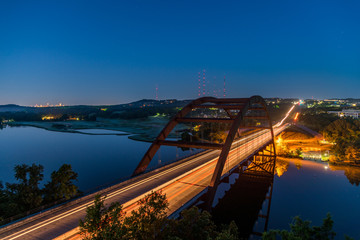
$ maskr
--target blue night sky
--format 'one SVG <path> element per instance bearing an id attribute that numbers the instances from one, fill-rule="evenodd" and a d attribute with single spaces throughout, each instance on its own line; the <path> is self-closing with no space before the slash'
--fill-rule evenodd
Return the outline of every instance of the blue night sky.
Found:
<path id="1" fill-rule="evenodd" d="M 26 105 L 50 103 L 79 104 L 116 104 L 147 98 L 155 98 L 155 86 L 159 86 L 159 99 L 175 98 L 186 99 L 197 97 L 198 72 L 205 68 L 210 93 L 222 87 L 224 73 L 227 81 L 227 97 L 246 97 L 257 94 L 267 97 L 282 97 L 315 98 L 350 97 L 359 98 L 360 80 L 360 1 L 314 1 L 153 1 L 88 1 L 0 1 L 0 104 L 12 103 Z"/>

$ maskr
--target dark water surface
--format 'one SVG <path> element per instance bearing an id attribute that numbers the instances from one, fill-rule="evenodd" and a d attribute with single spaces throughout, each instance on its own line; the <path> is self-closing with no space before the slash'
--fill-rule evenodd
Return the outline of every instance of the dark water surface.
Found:
<path id="1" fill-rule="evenodd" d="M 290 229 L 289 225 L 292 221 L 293 217 L 299 216 L 304 220 L 311 220 L 313 224 L 318 226 L 322 224 L 322 220 L 330 213 L 334 222 L 334 230 L 337 234 L 335 239 L 344 239 L 345 233 L 355 239 L 360 239 L 360 224 L 359 220 L 360 212 L 360 168 L 356 167 L 330 166 L 326 163 L 304 160 L 284 159 L 278 158 L 276 166 L 276 173 L 273 183 L 273 190 L 271 199 L 270 212 L 268 220 L 268 229 Z M 228 191 L 219 201 L 218 205 L 213 209 L 213 215 L 216 222 L 228 224 L 231 220 L 235 220 L 239 228 L 240 236 L 245 238 L 249 236 L 251 232 L 256 232 L 260 233 L 264 231 L 269 201 L 266 197 L 270 197 L 271 178 L 262 176 L 259 171 L 256 177 L 245 172 L 241 174 L 233 174 L 236 178 L 232 186 L 228 186 Z M 254 234 L 250 238 L 258 239 Z M 263 216 L 258 218 L 259 214 Z"/>
<path id="2" fill-rule="evenodd" d="M 33 163 L 44 165 L 44 182 L 50 179 L 51 172 L 58 169 L 64 163 L 71 164 L 74 171 L 78 173 L 78 180 L 77 184 L 82 191 L 88 191 L 100 186 L 125 177 L 130 176 L 150 145 L 150 143 L 131 140 L 128 136 L 108 135 L 92 135 L 72 133 L 54 132 L 32 127 L 6 127 L 0 131 L 0 181 L 5 182 L 15 182 L 13 167 L 17 164 L 26 164 L 30 165 Z M 169 147 L 163 147 L 160 150 L 160 156 L 155 156 L 150 167 L 155 167 L 161 162 L 162 164 L 167 161 L 176 159 L 176 151 L 179 157 L 189 153 Z M 83 132 L 100 134 L 98 133 L 117 133 L 113 131 L 95 130 L 83 130 Z"/>
<path id="3" fill-rule="evenodd" d="M 360 239 L 360 223 L 359 219 L 360 213 L 360 168 L 354 167 L 332 167 L 325 163 L 302 160 L 289 160 L 285 161 L 277 160 L 282 167 L 277 168 L 279 176 L 275 176 L 269 223 L 269 229 L 280 229 L 289 228 L 289 224 L 294 216 L 298 215 L 303 219 L 311 220 L 316 225 L 320 225 L 328 212 L 331 213 L 334 224 L 334 229 L 337 233 L 337 239 L 344 239 L 344 233 L 356 239 Z"/>

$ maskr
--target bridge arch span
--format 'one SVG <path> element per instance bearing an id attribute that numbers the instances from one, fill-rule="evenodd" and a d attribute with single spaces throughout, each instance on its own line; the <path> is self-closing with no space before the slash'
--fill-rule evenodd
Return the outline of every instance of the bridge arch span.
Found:
<path id="1" fill-rule="evenodd" d="M 231 149 L 232 144 L 242 128 L 269 129 L 271 133 L 271 145 L 273 145 L 273 155 L 276 156 L 274 134 L 271 120 L 267 109 L 265 100 L 260 96 L 253 96 L 249 98 L 224 98 L 204 97 L 193 100 L 178 112 L 168 123 L 162 130 L 153 142 L 133 173 L 134 176 L 144 172 L 159 149 L 161 145 L 184 147 L 207 149 L 216 149 L 221 150 L 209 187 L 211 193 L 211 189 L 216 189 L 220 181 L 224 166 Z M 167 141 L 166 139 L 176 125 L 185 122 L 196 122 L 194 123 L 205 122 L 230 123 L 230 128 L 223 144 L 215 143 L 205 143 L 178 141 Z M 227 118 L 222 117 L 220 118 L 192 118 L 187 116 L 190 112 L 199 109 L 209 109 L 212 108 L 223 109 L 227 114 Z M 262 120 L 267 122 L 267 126 L 249 126 L 249 119 L 256 120 Z M 262 112 L 262 114 L 253 114 Z"/>

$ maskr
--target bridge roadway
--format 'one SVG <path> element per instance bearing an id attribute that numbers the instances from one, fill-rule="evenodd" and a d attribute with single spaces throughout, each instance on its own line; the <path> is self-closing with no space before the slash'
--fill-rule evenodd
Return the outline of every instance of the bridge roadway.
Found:
<path id="1" fill-rule="evenodd" d="M 160 190 L 167 195 L 169 203 L 169 215 L 178 209 L 202 191 L 208 186 L 216 164 L 220 151 L 218 150 L 208 150 L 185 159 L 161 168 L 141 175 L 101 191 L 101 193 L 108 195 L 105 204 L 117 201 L 124 205 L 124 210 L 127 212 L 137 208 L 136 202 L 146 194 L 154 190 Z M 85 216 L 87 207 L 92 205 L 95 193 L 80 199 L 72 201 L 64 205 L 29 218 L 17 223 L 0 229 L 0 239 L 6 240 L 19 239 L 79 239 L 78 230 L 78 221 Z M 225 165 L 223 173 L 224 174 L 256 151 L 261 147 L 270 142 L 271 138 L 270 130 L 262 130 L 245 137 L 233 143 L 227 162 Z M 276 136 L 288 126 L 285 125 L 273 129 Z"/>

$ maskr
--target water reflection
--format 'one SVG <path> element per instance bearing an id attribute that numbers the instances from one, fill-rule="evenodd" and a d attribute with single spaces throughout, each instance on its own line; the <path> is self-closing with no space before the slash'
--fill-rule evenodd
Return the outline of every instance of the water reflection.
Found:
<path id="1" fill-rule="evenodd" d="M 303 159 L 300 159 L 296 158 L 294 162 L 295 165 L 298 170 L 300 170 L 302 166 L 303 161 L 301 160 Z"/>
<path id="2" fill-rule="evenodd" d="M 349 182 L 353 185 L 359 186 L 360 180 L 360 167 L 347 166 L 329 165 L 329 169 L 332 171 L 344 171 L 344 174 L 347 178 Z"/>
<path id="3" fill-rule="evenodd" d="M 289 166 L 289 162 L 293 162 L 296 168 L 299 170 L 302 168 L 303 164 L 304 161 L 302 159 L 296 158 L 291 159 L 278 157 L 276 162 L 275 171 L 275 172 L 278 177 L 280 177 L 287 171 L 288 171 Z"/>
<path id="4" fill-rule="evenodd" d="M 263 157 L 256 157 L 251 160 L 245 170 L 236 175 L 237 178 L 235 182 L 226 193 L 224 197 L 220 199 L 218 203 L 215 207 L 212 212 L 214 219 L 217 224 L 229 224 L 233 219 L 238 226 L 241 239 L 246 239 L 253 235 L 261 235 L 262 232 L 267 230 L 270 212 L 270 208 L 272 192 L 274 176 L 273 177 L 274 163 L 275 158 Z M 286 167 L 286 162 L 283 162 L 284 166 Z"/>
<path id="5" fill-rule="evenodd" d="M 268 194 L 273 182 L 271 181 L 274 179 L 267 176 L 256 176 L 252 174 L 240 174 L 239 177 L 230 189 L 214 208 L 212 213 L 215 221 L 219 224 L 227 224 L 234 219 L 239 229 L 240 237 L 247 238 L 253 233 L 253 229 L 261 214 L 261 220 L 265 220 L 267 225 L 270 207 L 269 204 L 265 204 L 264 210 L 261 212 L 264 202 L 268 197 L 268 203 L 270 203 Z M 261 228 L 257 231 L 264 231 Z"/>
<path id="6" fill-rule="evenodd" d="M 289 166 L 289 162 L 285 160 L 278 158 L 276 162 L 275 171 L 276 175 L 280 177 L 287 171 Z"/>
<path id="7" fill-rule="evenodd" d="M 304 165 L 312 167 L 322 167 L 325 169 L 329 169 L 332 171 L 344 171 L 344 174 L 348 180 L 350 184 L 358 186 L 360 185 L 360 167 L 354 166 L 333 165 L 325 162 L 319 162 L 299 159 L 297 158 L 284 158 L 278 157 L 276 163 L 275 170 L 276 176 L 281 177 L 284 173 L 288 171 L 289 165 L 292 162 L 299 171 L 302 167 Z"/>
<path id="8" fill-rule="evenodd" d="M 333 176 L 341 176 L 343 171 L 345 176 L 352 185 L 359 186 L 360 180 L 360 168 L 348 166 L 333 166 L 323 162 L 317 162 L 293 158 L 277 158 L 274 172 L 276 176 L 275 199 L 273 196 L 272 191 L 274 184 L 274 176 L 271 177 L 259 168 L 259 160 L 249 164 L 248 169 L 235 175 L 237 178 L 234 184 L 229 187 L 224 197 L 219 200 L 213 211 L 214 220 L 219 224 L 223 223 L 227 224 L 233 219 L 239 228 L 240 236 L 246 239 L 255 234 L 267 230 L 267 224 L 269 223 L 269 229 L 278 228 L 283 229 L 287 227 L 292 218 L 297 215 L 301 215 L 316 222 L 321 220 L 327 212 L 333 213 L 334 218 L 337 222 L 335 229 L 340 233 L 356 234 L 350 224 L 346 225 L 349 229 L 343 230 L 341 224 L 346 221 L 342 219 L 340 213 L 344 212 L 345 216 L 349 216 L 349 212 L 342 210 L 337 204 L 337 208 L 332 206 L 332 201 L 338 204 L 339 199 L 335 198 L 331 201 L 329 194 L 333 194 L 332 190 L 334 186 L 341 185 L 335 183 L 344 182 Z M 358 194 L 354 195 L 353 191 L 347 191 L 349 195 L 347 199 L 359 198 Z M 272 200 L 275 205 L 272 209 L 270 215 L 270 208 Z M 297 205 L 294 209 L 293 204 Z M 341 192 L 339 188 L 337 191 Z"/>
<path id="9" fill-rule="evenodd" d="M 356 239 L 360 239 L 360 232 L 358 218 L 360 211 L 360 194 L 359 190 L 360 174 L 360 168 L 349 166 L 333 166 L 326 162 L 304 160 L 292 158 L 282 158 L 278 157 L 275 171 L 276 175 L 274 179 L 274 189 L 272 197 L 270 218 L 269 223 L 269 229 L 289 229 L 289 224 L 295 216 L 299 216 L 303 219 L 310 220 L 315 225 L 321 225 L 322 220 L 327 213 L 331 214 L 334 221 L 334 230 L 337 234 L 335 239 L 344 239 L 344 233 Z"/>
<path id="10" fill-rule="evenodd" d="M 96 133 L 102 135 L 81 134 L 57 132 L 31 127 L 7 127 L 1 130 L 0 139 L 1 144 L 0 159 L 0 181 L 13 183 L 16 182 L 13 169 L 16 164 L 40 164 L 44 166 L 44 182 L 49 181 L 51 172 L 58 169 L 64 163 L 71 164 L 73 169 L 79 175 L 77 184 L 82 192 L 86 192 L 100 186 L 105 186 L 119 181 L 123 178 L 131 175 L 136 166 L 149 147 L 150 143 L 138 141 L 134 141 L 125 136 L 120 136 L 113 134 L 119 132 L 111 132 L 103 130 L 81 130 L 86 132 Z M 162 146 L 160 151 L 161 155 L 152 161 L 150 168 L 156 168 L 159 162 L 164 163 L 174 160 L 174 156 L 181 158 L 191 153 L 188 151 L 179 151 L 175 148 L 166 146 Z M 110 135 L 102 133 L 111 133 Z"/>

